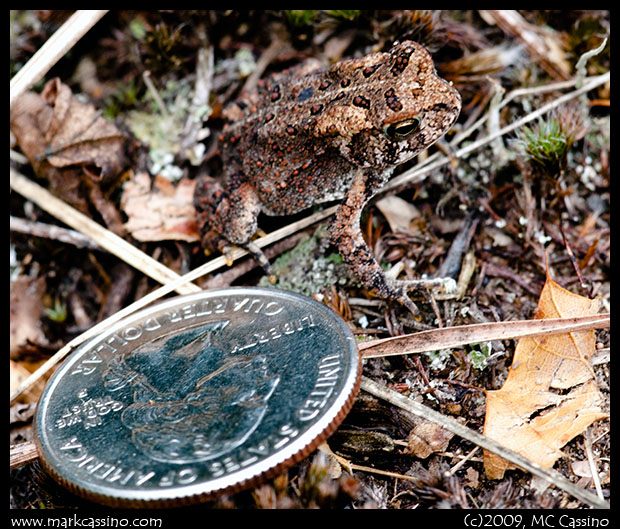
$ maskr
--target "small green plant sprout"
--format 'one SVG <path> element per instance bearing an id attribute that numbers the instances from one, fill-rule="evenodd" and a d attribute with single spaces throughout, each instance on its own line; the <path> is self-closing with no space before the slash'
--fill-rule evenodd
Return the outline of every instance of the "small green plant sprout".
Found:
<path id="1" fill-rule="evenodd" d="M 469 353 L 468 352 L 468 357 L 471 363 L 472 367 L 478 370 L 483 370 L 487 367 L 487 362 L 492 352 L 492 344 L 488 342 L 477 344 L 473 344 Z"/>
<path id="2" fill-rule="evenodd" d="M 57 298 L 55 298 L 54 304 L 53 308 L 45 308 L 44 311 L 45 315 L 51 320 L 57 323 L 62 323 L 66 320 L 67 316 L 67 309 L 66 305 Z"/>
<path id="3" fill-rule="evenodd" d="M 142 41 L 145 39 L 148 30 L 143 20 L 139 18 L 134 18 L 129 25 L 129 29 L 132 36 L 137 40 Z"/>

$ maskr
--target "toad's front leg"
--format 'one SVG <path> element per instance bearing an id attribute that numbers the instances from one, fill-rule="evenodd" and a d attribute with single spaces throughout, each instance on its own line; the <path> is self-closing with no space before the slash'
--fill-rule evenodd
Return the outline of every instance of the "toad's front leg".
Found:
<path id="1" fill-rule="evenodd" d="M 419 310 L 407 295 L 407 291 L 422 287 L 431 286 L 427 280 L 401 281 L 388 278 L 383 270 L 376 261 L 362 236 L 360 228 L 360 219 L 363 208 L 388 179 L 390 172 L 386 172 L 378 174 L 369 170 L 360 170 L 356 176 L 344 200 L 338 209 L 330 227 L 330 236 L 345 261 L 359 278 L 364 285 L 372 290 L 381 298 L 396 300 L 406 307 L 415 315 L 419 315 Z"/>
<path id="2" fill-rule="evenodd" d="M 267 258 L 259 247 L 251 240 L 257 229 L 257 218 L 260 211 L 260 203 L 253 190 L 241 175 L 234 175 L 230 178 L 228 189 L 224 190 L 217 181 L 209 177 L 202 177 L 197 181 L 194 194 L 194 204 L 197 214 L 197 224 L 200 231 L 203 247 L 207 248 L 215 246 L 220 249 L 230 263 L 233 246 L 242 248 L 250 252 L 268 275 L 271 281 L 275 283 L 275 275 Z"/>

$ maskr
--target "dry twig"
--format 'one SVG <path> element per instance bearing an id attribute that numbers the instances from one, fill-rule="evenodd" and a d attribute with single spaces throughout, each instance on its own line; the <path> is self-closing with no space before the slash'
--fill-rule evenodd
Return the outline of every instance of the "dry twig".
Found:
<path id="1" fill-rule="evenodd" d="M 89 237 L 80 232 L 45 223 L 32 221 L 18 217 L 10 216 L 10 231 L 17 232 L 37 237 L 46 238 L 73 245 L 79 248 L 86 248 L 91 250 L 104 251 L 106 250 Z"/>
<path id="2" fill-rule="evenodd" d="M 10 447 L 10 470 L 32 462 L 38 459 L 38 452 L 35 443 L 31 441 L 26 441 Z"/>
<path id="3" fill-rule="evenodd" d="M 10 103 L 31 87 L 46 74 L 65 53 L 106 14 L 108 10 L 78 10 L 60 27 L 20 70 L 10 81 Z"/>
<path id="4" fill-rule="evenodd" d="M 567 333 L 608 327 L 610 323 L 610 313 L 593 316 L 585 316 L 570 318 L 554 318 L 534 320 L 485 323 L 442 328 L 406 335 L 370 341 L 359 344 L 359 348 L 364 358 L 370 358 L 418 353 L 459 347 L 464 345 L 491 341 L 522 338 L 528 336 L 534 336 Z"/>

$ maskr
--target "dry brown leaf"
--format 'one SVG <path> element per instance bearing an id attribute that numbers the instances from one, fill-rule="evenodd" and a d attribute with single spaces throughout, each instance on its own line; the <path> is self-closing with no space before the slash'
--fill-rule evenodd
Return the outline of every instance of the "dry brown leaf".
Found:
<path id="1" fill-rule="evenodd" d="M 591 466 L 587 460 L 582 460 L 578 461 L 571 462 L 571 469 L 575 475 L 581 477 L 592 478 L 592 470 Z"/>
<path id="2" fill-rule="evenodd" d="M 12 392 L 18 388 L 22 383 L 31 373 L 17 362 L 10 360 L 10 368 L 9 372 L 10 376 L 10 391 Z"/>
<path id="3" fill-rule="evenodd" d="M 182 240 L 192 242 L 199 240 L 199 235 L 195 221 L 195 210 L 193 204 L 194 180 L 183 179 L 175 186 L 169 180 L 156 175 L 152 190 L 150 176 L 145 173 L 139 173 L 125 183 L 121 202 L 121 206 L 129 218 L 125 227 L 138 241 Z"/>
<path id="4" fill-rule="evenodd" d="M 603 399 L 595 381 L 589 358 L 595 351 L 595 332 L 591 330 L 544 336 L 525 337 L 519 340 L 508 377 L 500 390 L 488 391 L 484 434 L 546 468 L 551 468 L 558 458 L 563 456 L 561 448 L 593 422 L 607 416 L 601 409 Z M 594 315 L 598 312 L 599 302 L 569 292 L 548 277 L 540 296 L 535 318 L 540 319 Z M 486 474 L 489 479 L 500 479 L 506 470 L 516 467 L 492 453 L 485 451 L 484 464 Z"/>
<path id="5" fill-rule="evenodd" d="M 446 450 L 454 434 L 443 428 L 439 425 L 430 421 L 423 421 L 415 426 L 415 427 L 409 434 L 407 446 L 405 452 L 420 458 L 424 459 L 436 452 L 442 452 Z"/>
<path id="6" fill-rule="evenodd" d="M 16 362 L 10 359 L 10 388 L 11 394 L 20 387 L 23 382 L 41 365 L 41 361 L 34 362 L 24 361 Z M 50 374 L 48 374 L 36 382 L 28 391 L 21 395 L 18 406 L 23 406 L 24 403 L 36 404 L 45 386 Z M 11 415 L 21 408 L 15 408 L 11 406 Z"/>
<path id="7" fill-rule="evenodd" d="M 46 288 L 46 280 L 44 276 L 37 278 L 26 276 L 19 276 L 15 281 L 11 283 L 10 294 L 10 358 L 16 358 L 21 354 L 39 346 L 48 347 L 49 343 L 41 328 L 41 320 L 43 309 L 42 297 Z"/>
<path id="8" fill-rule="evenodd" d="M 69 87 L 56 78 L 47 83 L 40 97 L 54 110 L 44 114 L 45 120 L 41 122 L 41 129 L 45 135 L 47 159 L 52 166 L 59 168 L 76 165 L 87 167 L 95 166 L 98 171 L 88 173 L 98 180 L 106 180 L 119 174 L 125 165 L 124 143 L 126 138 L 114 125 L 103 118 L 93 105 L 82 103 L 72 93 Z"/>
<path id="9" fill-rule="evenodd" d="M 120 132 L 114 125 L 103 118 L 93 105 L 80 102 L 71 92 L 70 88 L 56 79 L 48 82 L 40 95 L 32 92 L 25 93 L 14 101 L 10 111 L 10 127 L 22 151 L 26 155 L 36 174 L 50 182 L 50 191 L 84 213 L 88 211 L 88 195 L 93 193 L 83 183 L 96 184 L 109 182 L 119 175 L 127 164 L 126 150 L 127 136 Z M 100 210 L 100 204 L 95 205 Z"/>
<path id="10" fill-rule="evenodd" d="M 479 472 L 472 467 L 468 467 L 465 473 L 465 485 L 473 489 L 478 488 L 480 484 L 479 481 Z"/>
<path id="11" fill-rule="evenodd" d="M 394 195 L 390 195 L 383 198 L 375 204 L 387 220 L 390 227 L 393 232 L 401 230 L 409 230 L 413 221 L 421 216 L 419 210 L 411 203 L 401 198 Z"/>

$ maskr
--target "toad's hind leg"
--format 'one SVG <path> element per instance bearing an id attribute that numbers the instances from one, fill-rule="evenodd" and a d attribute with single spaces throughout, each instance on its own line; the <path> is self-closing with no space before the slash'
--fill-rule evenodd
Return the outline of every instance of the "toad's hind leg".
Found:
<path id="1" fill-rule="evenodd" d="M 273 282 L 275 281 L 275 275 L 267 258 L 260 248 L 251 240 L 257 229 L 257 218 L 260 211 L 260 203 L 251 186 L 239 175 L 234 175 L 230 178 L 228 190 L 224 190 L 217 181 L 209 177 L 202 177 L 197 181 L 194 193 L 194 204 L 197 214 L 197 223 L 200 233 L 203 247 L 216 246 L 227 258 L 230 264 L 232 260 L 231 255 L 234 246 L 242 248 L 251 253 Z"/>
<path id="2" fill-rule="evenodd" d="M 419 310 L 407 295 L 407 291 L 426 285 L 424 281 L 398 281 L 387 277 L 383 269 L 379 266 L 363 238 L 360 229 L 360 219 L 362 210 L 367 203 L 383 185 L 389 176 L 389 172 L 378 175 L 368 170 L 360 170 L 356 176 L 343 202 L 339 207 L 330 227 L 330 236 L 344 259 L 365 286 L 374 291 L 380 298 L 397 300 L 415 315 L 419 316 Z"/>

